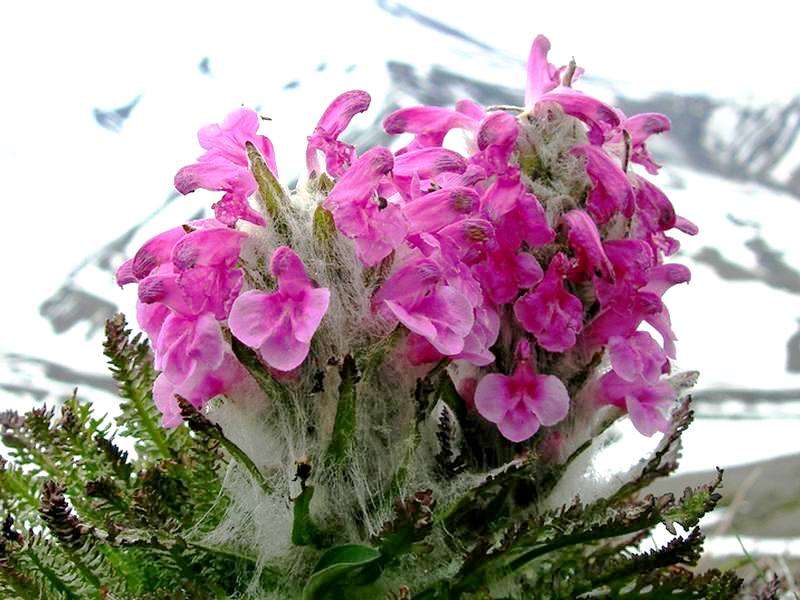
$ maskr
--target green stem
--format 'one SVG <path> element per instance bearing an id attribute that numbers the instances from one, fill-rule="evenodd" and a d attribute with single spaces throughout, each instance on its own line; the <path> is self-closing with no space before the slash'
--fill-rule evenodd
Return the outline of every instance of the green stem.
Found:
<path id="1" fill-rule="evenodd" d="M 158 450 L 164 458 L 171 458 L 171 453 L 162 429 L 154 421 L 146 408 L 149 404 L 147 397 L 142 397 L 134 386 L 131 386 L 129 397 L 140 420 L 150 438 Z"/>
<path id="2" fill-rule="evenodd" d="M 340 383 L 338 393 L 338 401 L 332 436 L 326 452 L 326 459 L 328 464 L 342 466 L 347 463 L 348 456 L 354 442 L 357 422 L 356 412 L 357 404 L 357 391 L 356 387 L 359 379 L 358 369 L 354 358 L 347 354 L 340 369 Z"/>
<path id="3" fill-rule="evenodd" d="M 253 479 L 259 486 L 266 495 L 270 495 L 273 491 L 271 487 L 264 476 L 249 456 L 233 442 L 222 434 L 221 429 L 217 429 L 218 434 L 211 434 L 229 453 L 232 457 L 245 467 Z"/>
<path id="4" fill-rule="evenodd" d="M 292 426 L 296 426 L 298 422 L 297 410 L 284 385 L 279 382 L 269 373 L 261 362 L 256 352 L 232 335 L 231 340 L 232 349 L 236 358 L 246 369 L 269 399 L 283 408 L 286 412 Z"/>
<path id="5" fill-rule="evenodd" d="M 192 430 L 203 434 L 216 441 L 237 461 L 244 467 L 266 495 L 270 495 L 273 490 L 264 476 L 249 456 L 235 443 L 225 436 L 220 426 L 212 422 L 200 412 L 187 400 L 179 395 L 175 396 L 180 408 L 182 416 Z"/>
<path id="6" fill-rule="evenodd" d="M 310 504 L 314 491 L 314 486 L 307 486 L 302 490 L 301 495 L 294 499 L 293 520 L 293 524 L 291 536 L 292 543 L 299 546 L 307 545 L 320 546 L 321 534 L 319 529 L 312 519 L 310 511 Z"/>

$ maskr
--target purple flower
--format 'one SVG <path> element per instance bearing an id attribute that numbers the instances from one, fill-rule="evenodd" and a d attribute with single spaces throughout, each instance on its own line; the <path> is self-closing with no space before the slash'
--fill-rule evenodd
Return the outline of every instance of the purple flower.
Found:
<path id="1" fill-rule="evenodd" d="M 525 330 L 533 334 L 541 347 L 552 352 L 564 352 L 575 345 L 576 337 L 582 326 L 583 308 L 580 300 L 565 289 L 563 279 L 569 268 L 569 259 L 562 253 L 558 253 L 551 260 L 543 280 L 537 287 L 527 293 L 514 304 L 514 314 Z"/>
<path id="2" fill-rule="evenodd" d="M 526 361 L 521 361 L 511 376 L 499 374 L 490 374 L 485 376 L 478 382 L 474 398 L 477 411 L 490 422 L 497 424 L 500 433 L 507 439 L 513 442 L 521 442 L 528 439 L 536 433 L 541 425 L 552 426 L 565 418 L 569 409 L 569 395 L 563 383 L 553 375 L 537 375 Z"/>
<path id="3" fill-rule="evenodd" d="M 232 334 L 245 344 L 260 351 L 262 359 L 270 366 L 280 371 L 289 371 L 302 364 L 309 352 L 311 340 L 329 306 L 330 294 L 328 288 L 316 288 L 308 276 L 300 259 L 294 251 L 285 245 L 277 249 L 273 255 L 270 268 L 278 283 L 278 291 L 267 293 L 257 290 L 251 290 L 240 295 L 233 304 L 228 321 Z"/>
<path id="4" fill-rule="evenodd" d="M 345 129 L 356 114 L 366 111 L 370 104 L 370 97 L 368 93 L 360 90 L 351 90 L 336 97 L 323 114 L 316 126 L 313 134 L 309 136 L 306 157 L 307 168 L 309 173 L 321 173 L 316 151 L 320 150 L 325 154 L 327 171 L 334 177 L 339 177 L 348 169 L 355 156 L 355 150 L 352 145 L 339 141 L 338 137 Z"/>

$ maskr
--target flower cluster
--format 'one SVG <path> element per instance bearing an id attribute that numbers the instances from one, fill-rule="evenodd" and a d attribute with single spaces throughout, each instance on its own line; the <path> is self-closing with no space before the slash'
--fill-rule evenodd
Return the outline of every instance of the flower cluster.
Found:
<path id="1" fill-rule="evenodd" d="M 689 281 L 688 268 L 663 261 L 679 247 L 666 233 L 675 228 L 692 235 L 697 227 L 677 214 L 663 192 L 632 168 L 635 162 L 653 176 L 659 170 L 645 146 L 649 136 L 670 129 L 669 119 L 657 113 L 630 116 L 572 87 L 583 71 L 572 64 L 559 69 L 548 62 L 549 41 L 541 35 L 534 41 L 528 62 L 524 107 L 487 107 L 463 99 L 452 108 L 421 106 L 397 110 L 382 122 L 387 133 L 411 138 L 396 150 L 376 146 L 360 154 L 340 138 L 354 116 L 368 109 L 371 97 L 364 91 L 345 92 L 330 104 L 307 141 L 308 183 L 323 194 L 308 212 L 308 236 L 321 213 L 331 222 L 331 234 L 346 239 L 364 273 L 380 273 L 368 294 L 369 318 L 387 335 L 400 328 L 406 333 L 393 358 L 424 370 L 447 362 L 467 403 L 511 441 L 520 442 L 565 418 L 576 394 L 587 389 L 598 402 L 626 409 L 638 430 L 647 435 L 666 428 L 675 391 L 664 378 L 675 355 L 675 337 L 662 296 L 672 285 Z M 303 367 L 332 303 L 350 301 L 337 296 L 336 285 L 318 286 L 307 260 L 288 237 L 260 252 L 270 271 L 259 281 L 244 280 L 245 245 L 276 237 L 282 210 L 297 215 L 303 207 L 271 207 L 254 173 L 253 157 L 265 166 L 272 181 L 278 180 L 272 143 L 257 133 L 259 118 L 253 111 L 241 108 L 198 134 L 206 154 L 176 174 L 175 187 L 183 194 L 201 188 L 224 193 L 213 206 L 215 217 L 170 230 L 149 241 L 118 270 L 118 282 L 139 284 L 139 323 L 153 341 L 159 377 L 153 392 L 167 427 L 180 423 L 175 396 L 180 395 L 199 407 L 215 395 L 224 394 L 249 376 L 230 351 L 231 336 L 257 351 L 265 366 L 285 378 Z M 248 201 L 256 192 L 267 210 L 257 210 Z M 645 323 L 661 340 L 640 328 Z"/>

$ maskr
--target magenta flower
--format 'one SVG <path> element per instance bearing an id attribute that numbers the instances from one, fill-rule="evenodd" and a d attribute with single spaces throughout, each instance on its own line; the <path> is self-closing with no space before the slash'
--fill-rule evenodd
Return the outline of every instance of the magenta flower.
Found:
<path id="1" fill-rule="evenodd" d="M 237 191 L 226 192 L 221 199 L 212 205 L 216 219 L 229 227 L 233 227 L 239 219 L 261 226 L 265 226 L 267 221 L 255 210 L 249 204 L 246 197 L 242 195 L 241 191 Z"/>
<path id="2" fill-rule="evenodd" d="M 539 35 L 533 42 L 527 65 L 527 76 L 525 96 L 525 106 L 532 109 L 537 103 L 550 101 L 558 103 L 565 113 L 581 120 L 589 127 L 588 136 L 591 143 L 595 145 L 601 145 L 620 123 L 620 119 L 616 111 L 611 107 L 566 85 L 561 85 L 561 77 L 566 67 L 557 70 L 546 58 L 551 45 L 545 36 Z M 582 70 L 576 70 L 572 80 L 576 81 Z"/>
<path id="3" fill-rule="evenodd" d="M 438 256 L 416 259 L 401 267 L 382 285 L 373 298 L 374 309 L 386 319 L 399 321 L 411 331 L 423 337 L 442 355 L 452 356 L 464 351 L 465 339 L 471 332 L 475 321 L 474 306 L 461 281 L 455 276 L 451 280 L 447 277 L 448 266 L 442 258 Z"/>
<path id="4" fill-rule="evenodd" d="M 270 268 L 278 283 L 278 290 L 268 294 L 259 290 L 251 290 L 240 295 L 233 304 L 228 321 L 229 326 L 234 336 L 250 347 L 259 350 L 262 358 L 268 365 L 280 371 L 289 371 L 302 364 L 309 352 L 311 340 L 329 306 L 330 294 L 328 288 L 316 288 L 308 276 L 300 259 L 292 249 L 283 245 L 273 253 Z"/>
<path id="5" fill-rule="evenodd" d="M 140 281 L 138 290 L 140 301 L 148 304 L 160 303 L 179 313 L 186 315 L 198 315 L 202 313 L 212 313 L 218 321 L 227 318 L 231 304 L 241 288 L 243 277 L 236 265 L 239 255 L 241 241 L 247 234 L 233 229 L 217 227 L 208 229 L 198 229 L 182 236 L 174 245 L 171 252 L 171 263 L 158 269 Z"/>
<path id="6" fill-rule="evenodd" d="M 675 398 L 675 391 L 669 383 L 665 381 L 651 383 L 641 379 L 627 381 L 611 370 L 600 379 L 598 387 L 598 398 L 601 403 L 612 404 L 627 411 L 635 428 L 644 435 L 651 436 L 658 431 L 667 432 L 670 426 L 669 413 Z"/>
<path id="7" fill-rule="evenodd" d="M 142 280 L 158 267 L 170 261 L 174 246 L 186 233 L 183 227 L 179 226 L 159 234 L 144 243 L 134 256 L 130 265 L 130 273 L 135 281 Z M 125 283 L 132 283 L 130 279 Z M 121 269 L 126 266 L 126 261 Z"/>
<path id="8" fill-rule="evenodd" d="M 176 386 L 188 382 L 197 382 L 220 365 L 223 359 L 225 348 L 222 332 L 215 318 L 210 314 L 194 315 L 184 315 L 173 313 L 165 319 L 155 345 L 154 365 Z"/>
<path id="9" fill-rule="evenodd" d="M 269 169 L 277 176 L 273 146 L 268 138 L 257 134 L 260 117 L 250 109 L 242 108 L 230 113 L 221 124 L 212 124 L 201 129 L 198 134 L 199 143 L 206 151 L 196 163 L 181 168 L 175 176 L 174 186 L 182 194 L 187 194 L 201 188 L 213 191 L 225 191 L 225 195 L 214 207 L 217 218 L 226 225 L 233 225 L 239 218 L 263 225 L 263 218 L 247 204 L 247 198 L 257 190 L 257 184 L 249 168 L 245 142 L 251 142 L 262 156 Z"/>
<path id="10" fill-rule="evenodd" d="M 360 90 L 351 90 L 336 97 L 323 114 L 316 126 L 313 134 L 308 137 L 308 145 L 306 153 L 306 161 L 309 174 L 321 172 L 317 155 L 317 151 L 322 151 L 325 155 L 327 172 L 334 177 L 339 177 L 346 171 L 355 157 L 355 150 L 352 145 L 339 141 L 338 137 L 345 129 L 356 114 L 366 111 L 369 107 L 371 98 L 368 93 Z"/>
<path id="11" fill-rule="evenodd" d="M 368 266 L 375 265 L 402 243 L 407 231 L 407 227 L 400 208 L 397 204 L 379 196 L 378 189 L 382 179 L 391 172 L 394 162 L 391 152 L 384 148 L 373 148 L 357 159 L 338 181 L 324 202 L 322 206 L 331 212 L 338 231 L 354 241 L 359 259 Z"/>
<path id="12" fill-rule="evenodd" d="M 269 168 L 277 175 L 273 146 L 269 139 L 264 136 L 257 135 L 259 123 L 258 115 L 252 109 L 242 108 L 230 113 L 221 124 L 208 125 L 199 131 L 198 136 L 200 144 L 207 152 L 198 158 L 198 162 L 180 169 L 175 177 L 175 187 L 183 195 L 201 188 L 213 191 L 239 191 L 245 198 L 253 193 L 257 186 L 249 168 L 245 143 L 250 142 L 259 150 Z"/>
<path id="13" fill-rule="evenodd" d="M 527 74 L 524 102 L 526 107 L 532 107 L 543 95 L 557 87 L 560 83 L 558 70 L 546 60 L 551 46 L 549 40 L 543 35 L 538 35 L 533 41 L 526 66 Z"/>
<path id="14" fill-rule="evenodd" d="M 516 146 L 519 128 L 517 119 L 509 113 L 498 111 L 489 114 L 480 124 L 476 138 L 479 154 L 474 155 L 471 161 L 486 167 L 489 172 L 501 174 L 512 168 L 509 162 L 510 157 Z"/>
<path id="15" fill-rule="evenodd" d="M 575 281 L 595 277 L 610 279 L 614 278 L 613 266 L 606 254 L 595 223 L 585 211 L 574 209 L 563 215 L 562 220 L 568 229 L 567 240 L 574 253 L 576 260 L 575 264 L 570 272 L 570 278 Z"/>
<path id="16" fill-rule="evenodd" d="M 482 211 L 495 226 L 497 239 L 502 239 L 506 246 L 518 248 L 523 241 L 534 247 L 543 245 L 553 241 L 555 234 L 548 224 L 543 208 L 536 197 L 526 191 L 517 174 L 506 173 L 495 180 L 485 191 L 481 201 Z"/>
<path id="17" fill-rule="evenodd" d="M 585 156 L 587 173 L 592 181 L 593 188 L 589 195 L 586 205 L 587 210 L 598 224 L 604 224 L 616 214 L 621 213 L 627 218 L 632 216 L 634 209 L 634 198 L 633 191 L 626 175 L 618 164 L 599 147 L 589 144 L 574 147 L 571 151 L 572 155 Z"/>
<path id="18" fill-rule="evenodd" d="M 637 331 L 627 337 L 617 336 L 611 336 L 608 342 L 609 355 L 613 371 L 624 380 L 631 382 L 641 379 L 649 383 L 656 383 L 664 372 L 668 371 L 669 367 L 668 358 L 662 349 L 649 333 L 641 331 Z"/>
<path id="19" fill-rule="evenodd" d="M 205 372 L 201 378 L 192 378 L 178 384 L 171 381 L 165 373 L 161 373 L 156 379 L 153 386 L 153 398 L 156 405 L 162 414 L 162 426 L 168 428 L 178 427 L 183 421 L 176 397 L 177 394 L 186 399 L 199 410 L 210 398 L 228 393 L 233 388 L 241 385 L 250 377 L 231 352 L 226 351 L 220 364 L 212 370 Z"/>
<path id="20" fill-rule="evenodd" d="M 648 172 L 653 175 L 657 174 L 660 165 L 654 162 L 645 145 L 646 141 L 651 135 L 671 130 L 671 123 L 668 117 L 659 113 L 641 113 L 628 118 L 622 122 L 622 127 L 630 134 L 631 154 L 631 161 L 643 165 Z"/>
<path id="21" fill-rule="evenodd" d="M 543 280 L 537 287 L 527 293 L 514 304 L 514 314 L 525 330 L 533 334 L 541 347 L 552 352 L 564 352 L 575 345 L 577 333 L 582 329 L 583 308 L 580 300 L 565 289 L 563 279 L 569 268 L 569 259 L 562 253 L 558 253 L 551 260 Z"/>
<path id="22" fill-rule="evenodd" d="M 433 180 L 441 174 L 450 173 L 463 174 L 466 169 L 466 161 L 461 155 L 448 149 L 432 147 L 410 151 L 396 156 L 394 160 L 392 181 L 398 190 L 408 201 L 416 196 L 412 191 L 412 184 L 420 186 Z"/>
<path id="23" fill-rule="evenodd" d="M 410 151 L 428 147 L 441 147 L 446 135 L 450 130 L 458 128 L 470 130 L 475 130 L 478 124 L 476 119 L 459 111 L 440 107 L 420 106 L 400 109 L 392 113 L 384 119 L 383 124 L 384 130 L 391 135 L 406 133 L 414 134 L 414 140 L 407 146 L 397 153 L 401 154 Z"/>
<path id="24" fill-rule="evenodd" d="M 476 277 L 481 283 L 485 295 L 495 304 L 506 304 L 515 299 L 520 289 L 530 289 L 543 279 L 543 272 L 536 258 L 529 253 L 507 245 L 501 241 L 497 241 L 487 252 L 486 260 L 476 265 L 473 270 Z"/>
<path id="25" fill-rule="evenodd" d="M 474 398 L 476 410 L 490 422 L 497 424 L 500 433 L 507 439 L 513 442 L 521 442 L 530 438 L 537 432 L 541 425 L 549 426 L 554 425 L 565 418 L 569 409 L 569 395 L 563 383 L 553 375 L 537 375 L 527 361 L 521 361 L 511 376 L 496 374 L 488 374 L 478 382 Z"/>
<path id="26" fill-rule="evenodd" d="M 408 224 L 410 233 L 424 232 L 434 232 L 455 222 L 463 219 L 477 211 L 479 207 L 479 194 L 471 188 L 459 186 L 444 189 L 425 194 L 403 205 L 402 210 Z"/>

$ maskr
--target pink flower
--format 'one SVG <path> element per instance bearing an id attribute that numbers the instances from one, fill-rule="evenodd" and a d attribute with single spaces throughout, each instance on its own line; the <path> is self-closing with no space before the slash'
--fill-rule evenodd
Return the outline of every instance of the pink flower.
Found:
<path id="1" fill-rule="evenodd" d="M 543 245 L 553 241 L 555 234 L 548 224 L 543 208 L 536 197 L 527 191 L 520 181 L 518 173 L 507 172 L 495 180 L 485 191 L 481 201 L 482 211 L 495 226 L 498 239 L 502 239 L 506 246 L 518 248 L 523 241 L 534 247 Z"/>
<path id="2" fill-rule="evenodd" d="M 479 194 L 471 188 L 459 186 L 444 189 L 425 194 L 403 205 L 402 210 L 405 217 L 408 222 L 410 233 L 423 232 L 434 232 L 457 221 L 461 220 L 477 211 L 479 207 Z"/>
<path id="3" fill-rule="evenodd" d="M 154 366 L 174 385 L 194 385 L 219 366 L 222 362 L 225 351 L 225 345 L 220 327 L 214 317 L 208 314 L 189 316 L 173 313 L 165 319 L 155 345 Z"/>
<path id="4" fill-rule="evenodd" d="M 474 155 L 471 161 L 486 167 L 488 171 L 495 173 L 503 173 L 510 168 L 509 160 L 515 148 L 519 130 L 519 126 L 516 118 L 507 112 L 497 111 L 488 115 L 480 124 L 476 138 L 479 154 Z"/>
<path id="5" fill-rule="evenodd" d="M 302 364 L 309 352 L 311 340 L 329 306 L 330 294 L 328 288 L 316 288 L 308 276 L 300 259 L 292 249 L 283 245 L 273 253 L 270 268 L 278 283 L 278 291 L 267 293 L 257 290 L 251 290 L 240 295 L 233 304 L 228 321 L 232 334 L 245 344 L 260 351 L 262 359 L 270 366 L 281 371 L 289 371 Z"/>
<path id="6" fill-rule="evenodd" d="M 183 421 L 176 397 L 177 394 L 186 399 L 197 408 L 201 408 L 211 398 L 227 393 L 233 388 L 249 377 L 244 369 L 230 352 L 226 351 L 221 362 L 215 369 L 205 372 L 202 377 L 190 379 L 177 384 L 173 382 L 163 373 L 156 378 L 153 387 L 153 398 L 156 405 L 162 414 L 162 426 L 168 428 L 178 427 Z"/>
<path id="7" fill-rule="evenodd" d="M 457 276 L 448 279 L 448 266 L 440 256 L 416 259 L 397 270 L 381 287 L 376 293 L 373 300 L 375 309 L 387 319 L 399 321 L 411 331 L 423 337 L 442 355 L 452 356 L 464 351 L 465 339 L 471 332 L 475 321 L 474 306 Z"/>
<path id="8" fill-rule="evenodd" d="M 625 119 L 621 126 L 630 134 L 631 152 L 631 161 L 643 165 L 648 172 L 653 175 L 657 174 L 659 165 L 653 161 L 644 143 L 651 135 L 671 130 L 671 123 L 668 117 L 659 113 L 641 113 Z"/>
<path id="9" fill-rule="evenodd" d="M 432 147 L 406 152 L 395 157 L 393 169 L 393 182 L 397 190 L 408 200 L 416 196 L 412 192 L 413 184 L 420 186 L 433 180 L 441 174 L 450 173 L 463 174 L 466 169 L 466 161 L 461 155 L 448 149 Z"/>
<path id="10" fill-rule="evenodd" d="M 598 398 L 601 403 L 612 404 L 626 410 L 635 428 L 644 435 L 651 436 L 657 431 L 668 432 L 670 423 L 668 414 L 675 398 L 675 392 L 671 385 L 665 381 L 654 383 L 649 383 L 642 379 L 627 381 L 611 370 L 600 379 L 598 387 Z"/>
<path id="11" fill-rule="evenodd" d="M 543 280 L 537 287 L 527 293 L 514 304 L 514 313 L 525 330 L 533 334 L 541 347 L 552 352 L 564 352 L 575 345 L 576 337 L 582 326 L 583 308 L 580 300 L 565 289 L 563 281 L 564 275 L 569 270 L 569 261 L 563 253 L 558 253 L 551 260 Z"/>
<path id="12" fill-rule="evenodd" d="M 259 123 L 258 115 L 252 109 L 242 108 L 230 113 L 221 124 L 208 125 L 198 132 L 199 144 L 207 151 L 198 158 L 198 162 L 180 169 L 175 177 L 175 188 L 184 195 L 200 188 L 211 190 L 240 191 L 245 198 L 253 193 L 257 187 L 254 176 L 250 173 L 245 143 L 249 141 L 258 149 L 270 169 L 277 176 L 273 146 L 267 137 L 257 135 Z"/>
<path id="13" fill-rule="evenodd" d="M 214 315 L 216 319 L 223 320 L 227 317 L 231 304 L 241 288 L 243 275 L 236 265 L 242 240 L 247 234 L 233 229 L 217 227 L 208 229 L 198 229 L 182 236 L 171 249 L 171 264 L 160 268 L 139 282 L 139 300 L 145 303 L 162 303 L 177 312 L 187 315 L 196 315 L 208 312 Z"/>
<path id="14" fill-rule="evenodd" d="M 528 252 L 521 251 L 498 240 L 487 252 L 486 260 L 476 265 L 473 270 L 476 277 L 481 283 L 485 295 L 494 303 L 499 305 L 508 303 L 515 299 L 520 289 L 529 289 L 541 281 L 543 277 L 543 272 L 536 258 Z"/>
<path id="15" fill-rule="evenodd" d="M 547 54 L 550 49 L 550 44 L 546 37 L 538 35 L 532 45 L 527 65 L 527 77 L 525 97 L 525 106 L 532 109 L 537 103 L 550 101 L 558 103 L 565 113 L 581 120 L 589 127 L 588 137 L 592 144 L 601 145 L 605 139 L 620 123 L 620 118 L 613 108 L 566 85 L 561 85 L 561 78 L 565 68 L 557 69 L 547 61 Z M 577 69 L 572 77 L 574 82 L 583 70 Z"/>
<path id="16" fill-rule="evenodd" d="M 441 147 L 447 133 L 452 129 L 460 128 L 474 131 L 477 127 L 477 120 L 466 114 L 455 110 L 439 107 L 420 106 L 400 109 L 392 113 L 384 119 L 383 124 L 384 130 L 391 135 L 406 133 L 411 133 L 415 135 L 414 140 L 397 154 L 428 147 Z"/>
<path id="17" fill-rule="evenodd" d="M 337 182 L 324 202 L 322 206 L 331 212 L 337 229 L 345 236 L 354 241 L 359 259 L 368 266 L 375 265 L 403 242 L 407 229 L 406 224 L 399 206 L 378 195 L 378 189 L 382 179 L 391 172 L 394 162 L 391 152 L 384 148 L 373 148 L 358 158 Z"/>
<path id="18" fill-rule="evenodd" d="M 565 418 L 569 409 L 569 395 L 563 383 L 554 375 L 537 375 L 526 361 L 521 361 L 511 376 L 499 374 L 488 374 L 480 380 L 475 391 L 475 405 L 478 412 L 489 421 L 496 424 L 501 434 L 507 439 L 513 442 L 521 442 L 528 439 L 536 433 L 541 425 L 552 426 Z"/>
<path id="19" fill-rule="evenodd" d="M 250 109 L 242 108 L 230 113 L 221 124 L 212 124 L 201 129 L 198 134 L 199 143 L 206 151 L 195 163 L 181 168 L 175 176 L 175 187 L 182 194 L 187 194 L 201 188 L 213 191 L 226 191 L 224 198 L 214 205 L 216 217 L 226 225 L 232 225 L 239 218 L 263 225 L 263 218 L 248 205 L 246 199 L 257 190 L 257 184 L 250 170 L 245 143 L 251 142 L 262 156 L 269 169 L 277 176 L 273 146 L 268 138 L 257 134 L 259 123 L 258 115 Z"/>
<path id="20" fill-rule="evenodd" d="M 547 55 L 551 47 L 549 40 L 543 35 L 538 35 L 533 41 L 526 66 L 527 74 L 524 102 L 526 107 L 531 107 L 546 93 L 557 87 L 560 83 L 558 70 L 547 61 Z"/>
<path id="21" fill-rule="evenodd" d="M 657 383 L 662 373 L 669 369 L 669 364 L 666 354 L 648 332 L 638 331 L 625 337 L 617 335 L 611 336 L 608 342 L 609 355 L 612 368 L 622 379 L 631 382 L 641 379 L 649 383 Z"/>
<path id="22" fill-rule="evenodd" d="M 610 218 L 620 211 L 627 219 L 632 216 L 634 209 L 634 198 L 632 189 L 626 174 L 622 170 L 620 166 L 599 147 L 589 144 L 574 147 L 571 151 L 572 155 L 585 156 L 587 173 L 592 181 L 593 187 L 586 202 L 586 209 L 596 222 L 600 224 L 606 223 Z"/>
<path id="23" fill-rule="evenodd" d="M 236 191 L 228 192 L 217 202 L 212 205 L 216 219 L 226 225 L 231 227 L 235 225 L 238 220 L 245 220 L 259 226 L 265 226 L 267 221 L 255 210 L 250 206 L 245 196 L 243 196 L 241 191 Z"/>
<path id="24" fill-rule="evenodd" d="M 339 177 L 346 171 L 355 157 L 355 150 L 352 145 L 339 141 L 338 137 L 345 129 L 356 114 L 366 111 L 369 107 L 371 98 L 368 93 L 360 90 L 351 90 L 336 97 L 323 114 L 316 126 L 313 134 L 308 137 L 308 145 L 306 155 L 307 168 L 310 173 L 321 173 L 316 151 L 320 150 L 325 154 L 327 171 L 334 177 Z"/>
<path id="25" fill-rule="evenodd" d="M 567 239 L 576 257 L 576 263 L 570 272 L 570 278 L 574 281 L 585 279 L 590 279 L 594 276 L 613 280 L 614 274 L 613 267 L 603 248 L 599 233 L 594 222 L 586 212 L 575 208 L 563 215 L 562 220 L 568 228 Z"/>

